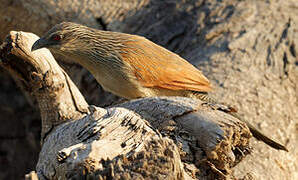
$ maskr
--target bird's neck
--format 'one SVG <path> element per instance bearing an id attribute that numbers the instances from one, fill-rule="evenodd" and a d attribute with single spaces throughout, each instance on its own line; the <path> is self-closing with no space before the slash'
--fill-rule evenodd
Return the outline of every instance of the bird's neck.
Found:
<path id="1" fill-rule="evenodd" d="M 62 55 L 66 58 L 80 65 L 86 69 L 92 74 L 94 75 L 96 79 L 107 75 L 108 74 L 110 69 L 116 66 L 121 66 L 122 62 L 120 57 L 118 57 L 117 53 L 113 52 L 109 52 L 104 49 L 98 48 L 95 49 L 97 50 L 87 49 L 94 47 L 91 43 L 88 47 L 83 47 L 74 51 L 66 51 L 56 50 L 55 52 Z"/>

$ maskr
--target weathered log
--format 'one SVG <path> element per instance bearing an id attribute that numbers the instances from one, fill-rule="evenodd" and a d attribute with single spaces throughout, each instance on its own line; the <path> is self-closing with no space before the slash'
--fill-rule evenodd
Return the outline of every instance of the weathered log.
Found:
<path id="1" fill-rule="evenodd" d="M 247 126 L 237 119 L 217 109 L 217 105 L 205 103 L 198 100 L 180 97 L 160 97 L 140 99 L 128 102 L 104 109 L 88 105 L 79 91 L 67 75 L 60 67 L 47 49 L 42 49 L 32 53 L 30 49 L 33 43 L 38 37 L 30 33 L 12 31 L 0 48 L 1 65 L 13 75 L 18 77 L 27 91 L 31 93 L 38 101 L 42 119 L 42 131 L 43 143 L 36 169 L 38 177 L 42 179 L 47 179 L 91 177 L 99 177 L 105 179 L 111 177 L 115 179 L 128 178 L 172 179 L 219 178 L 228 178 L 232 176 L 231 170 L 245 155 L 251 135 Z"/>

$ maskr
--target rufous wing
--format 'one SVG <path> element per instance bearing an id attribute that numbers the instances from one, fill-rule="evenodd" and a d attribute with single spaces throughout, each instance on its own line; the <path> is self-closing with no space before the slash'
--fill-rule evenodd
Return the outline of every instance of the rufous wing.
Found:
<path id="1" fill-rule="evenodd" d="M 176 54 L 142 37 L 138 36 L 132 36 L 135 40 L 125 42 L 124 48 L 120 52 L 123 61 L 127 63 L 131 72 L 141 84 L 146 87 L 159 88 L 174 90 L 187 90 L 203 92 L 207 92 L 211 90 L 211 86 L 208 80 L 199 70 L 182 58 Z"/>

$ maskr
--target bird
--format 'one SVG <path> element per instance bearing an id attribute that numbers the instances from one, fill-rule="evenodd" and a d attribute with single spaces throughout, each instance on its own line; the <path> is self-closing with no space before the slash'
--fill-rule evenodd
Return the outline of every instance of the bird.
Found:
<path id="1" fill-rule="evenodd" d="M 128 99 L 134 99 L 146 97 L 161 96 L 181 96 L 185 97 L 196 98 L 208 103 L 217 103 L 217 101 L 210 97 L 208 93 L 213 89 L 209 80 L 205 77 L 201 71 L 180 56 L 153 42 L 142 36 L 110 31 L 105 31 L 92 28 L 79 24 L 71 22 L 62 22 L 54 26 L 32 45 L 31 52 L 41 48 L 47 48 L 56 53 L 67 57 L 87 69 L 104 89 L 118 96 Z M 246 120 L 240 117 L 233 107 L 231 111 L 227 112 L 245 123 L 248 127 L 255 138 L 262 141 L 273 148 L 280 150 L 288 151 L 286 147 L 266 136 Z"/>

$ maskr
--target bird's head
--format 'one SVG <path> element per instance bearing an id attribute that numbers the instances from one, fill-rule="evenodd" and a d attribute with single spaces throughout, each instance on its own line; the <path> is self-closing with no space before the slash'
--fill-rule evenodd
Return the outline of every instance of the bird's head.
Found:
<path id="1" fill-rule="evenodd" d="M 81 32 L 85 32 L 87 27 L 86 27 L 82 25 L 70 22 L 63 22 L 61 23 L 56 25 L 47 32 L 39 39 L 34 43 L 31 49 L 31 51 L 33 51 L 42 48 L 48 48 L 55 51 L 60 52 L 67 52 L 79 47 L 84 47 L 83 42 L 80 38 L 82 34 L 81 33 Z M 90 31 L 90 28 L 88 28 L 87 31 Z M 84 41 L 88 41 L 87 39 Z M 79 41 L 77 40 L 80 39 Z"/>

